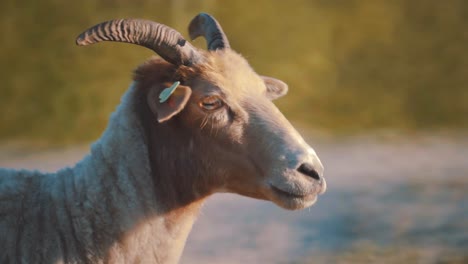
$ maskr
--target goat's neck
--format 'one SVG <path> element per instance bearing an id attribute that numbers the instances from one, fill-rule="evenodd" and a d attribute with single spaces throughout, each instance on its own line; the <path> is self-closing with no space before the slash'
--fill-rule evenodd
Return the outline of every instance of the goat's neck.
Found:
<path id="1" fill-rule="evenodd" d="M 149 144 L 151 167 L 153 174 L 155 193 L 157 200 L 162 202 L 165 210 L 170 211 L 192 204 L 205 199 L 212 192 L 211 187 L 214 185 L 207 176 L 205 165 L 199 158 L 203 155 L 194 145 L 195 139 L 185 131 L 179 131 L 169 126 L 159 127 L 159 125 L 153 123 L 150 129 L 152 138 Z"/>
<path id="2" fill-rule="evenodd" d="M 82 239 L 95 248 L 86 250 L 98 250 L 97 255 L 106 262 L 115 263 L 132 263 L 136 262 L 167 263 L 177 262 L 182 252 L 184 245 L 205 195 L 195 194 L 193 187 L 198 184 L 189 180 L 177 182 L 182 179 L 194 179 L 186 174 L 194 166 L 179 167 L 177 161 L 171 161 L 172 157 L 163 155 L 165 150 L 153 148 L 169 148 L 168 144 L 149 144 L 148 129 L 143 126 L 138 112 L 131 103 L 135 101 L 135 92 L 132 87 L 124 98 L 122 104 L 113 116 L 106 131 L 99 141 L 92 148 L 91 155 L 75 168 L 75 172 L 87 180 L 86 201 L 93 211 L 88 212 L 88 220 L 93 228 L 91 241 L 87 241 L 84 233 Z"/>

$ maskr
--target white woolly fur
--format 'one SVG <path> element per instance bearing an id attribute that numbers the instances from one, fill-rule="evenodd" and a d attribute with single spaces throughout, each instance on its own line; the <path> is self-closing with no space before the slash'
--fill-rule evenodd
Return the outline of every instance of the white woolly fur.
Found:
<path id="1" fill-rule="evenodd" d="M 136 113 L 136 89 L 133 84 L 123 97 L 117 110 L 113 113 L 108 126 L 100 139 L 92 145 L 90 153 L 73 167 L 63 169 L 55 173 L 43 173 L 35 171 L 0 169 L 0 263 L 164 263 L 178 262 L 186 238 L 193 222 L 191 218 L 170 230 L 165 225 L 165 219 L 155 198 L 151 184 L 151 172 L 142 124 Z"/>

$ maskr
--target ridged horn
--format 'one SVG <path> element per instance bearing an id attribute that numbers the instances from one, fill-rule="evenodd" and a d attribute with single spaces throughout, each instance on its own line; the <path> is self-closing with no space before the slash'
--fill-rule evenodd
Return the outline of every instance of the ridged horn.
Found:
<path id="1" fill-rule="evenodd" d="M 204 36 L 207 42 L 208 50 L 225 49 L 229 49 L 230 45 L 228 40 L 222 28 L 216 19 L 210 15 L 205 13 L 200 13 L 190 22 L 189 27 L 189 35 L 192 40 L 200 36 Z"/>
<path id="2" fill-rule="evenodd" d="M 76 45 L 84 46 L 104 41 L 124 42 L 139 45 L 151 49 L 167 61 L 175 65 L 184 65 L 188 66 L 195 64 L 201 60 L 201 56 L 194 46 L 185 40 L 179 32 L 165 25 L 148 20 L 138 19 L 117 19 L 98 24 L 88 29 L 79 35 L 76 40 Z"/>

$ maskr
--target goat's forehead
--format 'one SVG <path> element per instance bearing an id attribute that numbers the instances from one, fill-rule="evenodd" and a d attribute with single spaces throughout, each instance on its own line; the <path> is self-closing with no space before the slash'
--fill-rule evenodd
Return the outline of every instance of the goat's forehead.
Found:
<path id="1" fill-rule="evenodd" d="M 207 58 L 205 69 L 202 71 L 205 79 L 209 82 L 212 83 L 221 89 L 225 93 L 234 96 L 241 96 L 254 93 L 260 93 L 264 91 L 265 87 L 262 80 L 254 71 L 245 59 L 240 55 L 230 50 L 211 52 Z"/>

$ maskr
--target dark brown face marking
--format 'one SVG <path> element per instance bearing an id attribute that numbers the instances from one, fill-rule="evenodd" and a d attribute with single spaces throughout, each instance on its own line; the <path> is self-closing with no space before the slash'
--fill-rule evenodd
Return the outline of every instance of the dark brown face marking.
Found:
<path id="1" fill-rule="evenodd" d="M 297 209 L 307 207 L 315 202 L 316 195 L 324 191 L 323 168 L 317 156 L 271 101 L 287 92 L 287 85 L 276 79 L 257 75 L 243 58 L 231 50 L 222 50 L 204 54 L 205 58 L 204 63 L 187 67 L 175 67 L 159 60 L 151 60 L 136 71 L 136 83 L 143 93 L 150 94 L 151 88 L 160 93 L 166 86 L 155 87 L 155 83 L 172 83 L 179 80 L 182 87 L 188 87 L 191 91 L 190 97 L 181 110 L 160 124 L 153 119 L 158 116 L 158 110 L 153 111 L 144 123 L 149 125 L 148 129 L 153 163 L 158 166 L 156 175 L 168 175 L 163 179 L 157 179 L 158 192 L 163 196 L 181 205 L 219 191 L 236 193 L 255 198 L 270 200 L 287 209 Z M 308 173 L 304 173 L 300 168 L 309 167 Z M 166 104 L 173 108 L 171 97 Z M 167 142 L 160 142 L 162 137 Z M 315 177 L 310 177 L 312 170 Z"/>

